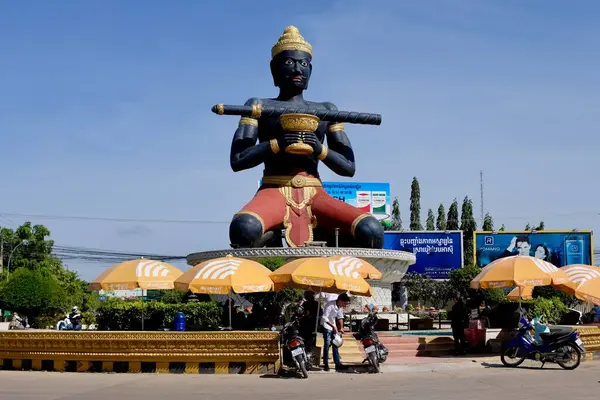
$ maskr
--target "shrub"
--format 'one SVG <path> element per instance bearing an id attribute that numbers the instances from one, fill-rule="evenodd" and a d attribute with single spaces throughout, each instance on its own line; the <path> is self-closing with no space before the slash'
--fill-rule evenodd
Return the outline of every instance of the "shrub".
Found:
<path id="1" fill-rule="evenodd" d="M 529 318 L 534 318 L 539 316 L 543 316 L 545 322 L 552 324 L 557 324 L 568 311 L 567 306 L 557 297 L 550 299 L 539 297 L 529 302 L 525 306 Z"/>
<path id="2" fill-rule="evenodd" d="M 148 302 L 136 301 L 130 302 L 119 299 L 109 299 L 101 305 L 97 312 L 96 319 L 99 330 L 141 330 L 142 314 L 144 318 L 144 330 L 156 330 L 173 329 L 175 315 L 179 312 L 183 312 L 186 317 L 186 330 L 215 330 L 221 322 L 221 308 L 216 302 L 199 302 L 175 304 L 168 304 L 155 301 Z"/>

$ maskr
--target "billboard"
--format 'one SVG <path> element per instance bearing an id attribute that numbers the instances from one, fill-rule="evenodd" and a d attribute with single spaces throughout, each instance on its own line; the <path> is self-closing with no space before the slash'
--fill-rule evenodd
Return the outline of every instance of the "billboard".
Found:
<path id="1" fill-rule="evenodd" d="M 379 220 L 386 220 L 390 218 L 391 214 L 390 183 L 364 182 L 322 182 L 323 188 L 329 195 L 339 200 L 370 213 Z M 263 180 L 260 180 L 258 186 L 260 187 Z"/>
<path id="2" fill-rule="evenodd" d="M 408 251 L 415 254 L 416 258 L 416 263 L 410 266 L 407 272 L 412 272 L 426 275 L 431 278 L 436 279 L 447 279 L 451 270 L 460 269 L 463 265 L 463 239 L 461 231 L 386 231 L 384 238 L 384 249 Z"/>
<path id="3" fill-rule="evenodd" d="M 571 264 L 593 264 L 593 231 L 584 231 L 572 230 L 570 231 L 502 231 L 490 232 L 478 231 L 474 232 L 474 242 L 475 246 L 474 259 L 475 264 L 482 267 L 497 259 L 512 255 L 528 255 L 542 259 L 560 267 Z"/>
<path id="4" fill-rule="evenodd" d="M 360 182 L 323 182 L 323 189 L 330 195 L 335 198 L 371 214 L 379 220 L 384 220 L 389 219 L 391 212 L 390 187 L 390 183 Z"/>

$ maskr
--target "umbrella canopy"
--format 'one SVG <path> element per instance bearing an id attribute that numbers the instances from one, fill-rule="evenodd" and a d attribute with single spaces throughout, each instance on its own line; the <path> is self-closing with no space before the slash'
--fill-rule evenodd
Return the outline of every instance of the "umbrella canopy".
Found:
<path id="1" fill-rule="evenodd" d="M 320 257 L 313 258 L 304 258 L 295 260 L 288 263 L 273 272 L 270 276 L 276 286 L 277 290 L 288 286 L 308 290 L 313 290 L 318 289 L 325 292 L 349 292 L 356 295 L 372 296 L 372 290 L 369 284 L 363 279 L 358 271 L 354 267 L 350 268 L 338 268 L 336 261 L 328 258 Z"/>
<path id="2" fill-rule="evenodd" d="M 144 289 L 174 289 L 174 282 L 183 272 L 174 266 L 170 264 L 159 261 L 147 259 L 136 259 L 127 261 L 112 266 L 107 269 L 88 285 L 90 290 L 131 290 L 139 288 Z"/>
<path id="3" fill-rule="evenodd" d="M 195 266 L 181 275 L 175 282 L 175 289 L 186 291 L 189 290 L 195 293 L 214 294 L 228 294 L 232 291 L 236 293 L 249 293 L 268 292 L 273 290 L 274 285 L 268 274 L 272 272 L 260 263 L 253 261 L 229 255 L 225 257 L 209 260 Z"/>
<path id="4" fill-rule="evenodd" d="M 350 256 L 335 256 L 329 258 L 329 265 L 334 267 L 339 273 L 358 271 L 361 277 L 365 279 L 378 280 L 382 279 L 382 273 L 371 264 L 361 259 Z"/>
<path id="5" fill-rule="evenodd" d="M 560 270 L 552 264 L 534 257 L 517 255 L 501 258 L 487 265 L 471 282 L 471 288 L 475 289 L 498 288 L 517 286 L 540 286 L 565 284 L 568 280 L 566 273 Z"/>
<path id="6" fill-rule="evenodd" d="M 566 293 L 573 294 L 581 300 L 590 302 L 600 306 L 600 267 L 598 267 L 582 264 L 573 264 L 562 267 L 561 270 L 567 274 L 569 282 L 565 285 L 560 285 L 558 288 Z"/>
<path id="7" fill-rule="evenodd" d="M 507 299 L 513 301 L 525 300 L 529 300 L 533 298 L 533 289 L 535 289 L 531 286 L 526 286 L 522 287 L 517 287 L 512 290 L 507 296 Z"/>
<path id="8" fill-rule="evenodd" d="M 568 282 L 562 285 L 558 285 L 557 288 L 569 294 L 575 294 L 579 286 L 588 281 L 600 277 L 600 268 L 598 267 L 582 264 L 571 264 L 561 268 L 562 271 L 565 272 L 568 278 Z"/>

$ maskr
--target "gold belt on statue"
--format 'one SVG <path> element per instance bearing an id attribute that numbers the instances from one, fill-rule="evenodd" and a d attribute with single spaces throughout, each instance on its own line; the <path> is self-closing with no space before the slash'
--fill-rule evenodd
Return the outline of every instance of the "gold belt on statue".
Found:
<path id="1" fill-rule="evenodd" d="M 319 178 L 309 177 L 301 175 L 296 175 L 294 176 L 265 176 L 261 179 L 263 184 L 272 185 L 276 185 L 282 187 L 292 187 L 296 188 L 313 187 L 322 187 L 322 183 Z"/>

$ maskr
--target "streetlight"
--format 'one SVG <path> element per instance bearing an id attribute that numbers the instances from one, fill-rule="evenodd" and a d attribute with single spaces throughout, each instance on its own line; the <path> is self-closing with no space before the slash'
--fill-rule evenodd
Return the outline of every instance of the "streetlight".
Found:
<path id="1" fill-rule="evenodd" d="M 11 260 L 14 253 L 21 245 L 26 244 L 29 242 L 27 240 L 23 240 L 23 241 L 16 245 L 12 250 L 9 255 L 7 266 L 7 275 L 6 273 L 7 279 L 6 277 L 7 283 L 9 279 L 9 275 Z"/>

